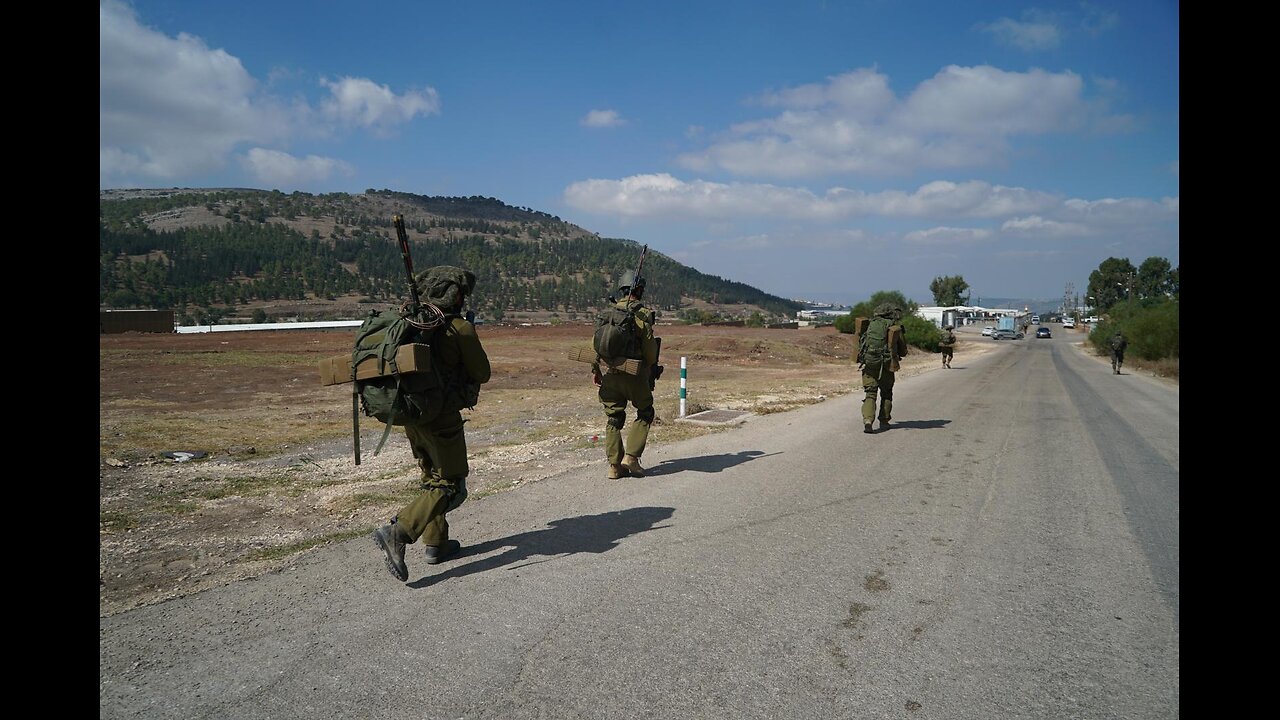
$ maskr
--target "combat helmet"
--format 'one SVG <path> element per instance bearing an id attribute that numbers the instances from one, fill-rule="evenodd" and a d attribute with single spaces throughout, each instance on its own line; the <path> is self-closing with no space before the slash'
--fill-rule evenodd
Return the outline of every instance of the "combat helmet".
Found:
<path id="1" fill-rule="evenodd" d="M 902 309 L 895 304 L 887 302 L 878 305 L 874 311 L 874 316 L 890 319 L 895 321 L 901 319 L 903 313 Z"/>
<path id="2" fill-rule="evenodd" d="M 622 275 L 619 281 L 618 288 L 618 298 L 624 298 L 629 295 L 638 298 L 642 298 L 646 284 L 646 279 L 642 276 L 637 276 L 633 270 L 627 270 Z"/>
<path id="3" fill-rule="evenodd" d="M 442 265 L 432 267 L 417 274 L 415 281 L 422 300 L 446 309 L 460 307 L 465 297 L 474 291 L 476 276 L 472 272 L 453 266 Z"/>

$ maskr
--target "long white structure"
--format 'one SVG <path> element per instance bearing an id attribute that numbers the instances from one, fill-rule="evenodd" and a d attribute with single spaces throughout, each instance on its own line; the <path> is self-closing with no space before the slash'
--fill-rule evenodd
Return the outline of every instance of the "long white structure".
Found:
<path id="1" fill-rule="evenodd" d="M 340 328 L 359 328 L 363 321 L 359 320 L 350 321 L 325 321 L 303 322 L 269 323 L 249 323 L 214 325 L 176 326 L 175 333 L 197 333 L 265 330 L 294 330 Z"/>
<path id="2" fill-rule="evenodd" d="M 1015 318 L 1031 314 L 1027 311 L 1008 308 L 989 308 L 978 306 L 955 306 L 920 306 L 915 314 L 941 327 L 943 323 L 943 314 L 947 311 L 956 311 L 961 319 L 971 319 L 969 325 L 980 319 L 986 319 L 998 317 L 1011 317 Z"/>

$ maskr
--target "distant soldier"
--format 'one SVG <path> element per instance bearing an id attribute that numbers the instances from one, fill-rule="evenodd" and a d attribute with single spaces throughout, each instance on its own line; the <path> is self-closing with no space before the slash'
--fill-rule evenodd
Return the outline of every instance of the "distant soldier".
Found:
<path id="1" fill-rule="evenodd" d="M 947 369 L 951 367 L 950 363 L 954 353 L 954 348 L 957 341 L 956 337 L 953 332 L 954 327 L 949 325 L 943 327 L 943 335 L 939 345 L 941 350 L 943 367 Z"/>
<path id="2" fill-rule="evenodd" d="M 1110 341 L 1110 346 L 1113 372 L 1121 375 L 1120 371 L 1124 358 L 1124 354 L 1127 347 L 1127 339 L 1118 328 Z"/>
<path id="3" fill-rule="evenodd" d="M 887 430 L 891 420 L 893 389 L 895 377 L 894 369 L 898 359 L 905 356 L 908 350 L 900 320 L 903 313 L 902 309 L 890 303 L 883 303 L 875 309 L 873 316 L 860 340 L 857 360 L 862 369 L 862 382 L 866 395 L 861 409 L 865 433 L 873 432 L 872 424 L 877 416 L 877 393 L 880 397 L 879 413 L 880 430 Z"/>
<path id="4" fill-rule="evenodd" d="M 607 419 L 605 434 L 605 451 L 609 465 L 608 478 L 643 477 L 645 472 L 640 461 L 655 414 L 652 392 L 663 366 L 657 365 L 660 345 L 653 331 L 656 314 L 641 303 L 646 283 L 645 279 L 628 270 L 621 279 L 616 302 L 599 314 L 594 342 L 598 360 L 592 365 L 593 381 L 599 388 L 598 396 Z M 622 430 L 626 422 L 628 402 L 636 408 L 636 418 L 624 439 Z M 627 360 L 639 361 L 638 374 L 632 375 L 623 369 Z"/>

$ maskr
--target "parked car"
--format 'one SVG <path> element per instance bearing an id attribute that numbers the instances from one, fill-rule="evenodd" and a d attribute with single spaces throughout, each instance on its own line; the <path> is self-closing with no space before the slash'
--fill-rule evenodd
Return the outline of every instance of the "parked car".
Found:
<path id="1" fill-rule="evenodd" d="M 994 326 L 987 326 L 983 328 L 981 334 L 984 336 L 992 336 L 996 329 Z"/>
<path id="2" fill-rule="evenodd" d="M 1074 329 L 1075 323 L 1073 319 L 1067 318 L 1062 323 L 1064 329 Z"/>
<path id="3" fill-rule="evenodd" d="M 1050 329 L 1043 326 L 1037 329 L 1035 337 L 1038 338 L 1050 338 L 1051 334 Z"/>
<path id="4" fill-rule="evenodd" d="M 996 340 L 1009 339 L 1023 339 L 1025 335 L 1021 332 L 1017 332 L 1010 330 L 995 330 L 991 335 L 992 339 Z"/>

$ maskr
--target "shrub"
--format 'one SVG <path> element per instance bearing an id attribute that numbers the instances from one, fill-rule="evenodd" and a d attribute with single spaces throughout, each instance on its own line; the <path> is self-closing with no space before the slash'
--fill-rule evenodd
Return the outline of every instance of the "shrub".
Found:
<path id="1" fill-rule="evenodd" d="M 1145 360 L 1179 359 L 1180 353 L 1179 328 L 1179 304 L 1176 300 L 1164 299 L 1148 299 L 1118 303 L 1113 306 L 1105 317 L 1089 335 L 1089 341 L 1100 354 L 1110 354 L 1109 340 L 1118 327 L 1128 340 L 1128 353 Z"/>
<path id="2" fill-rule="evenodd" d="M 906 340 L 909 345 L 934 353 L 941 351 L 939 344 L 942 336 L 941 332 L 932 322 L 915 315 L 911 315 L 903 318 L 902 324 L 904 328 Z"/>

